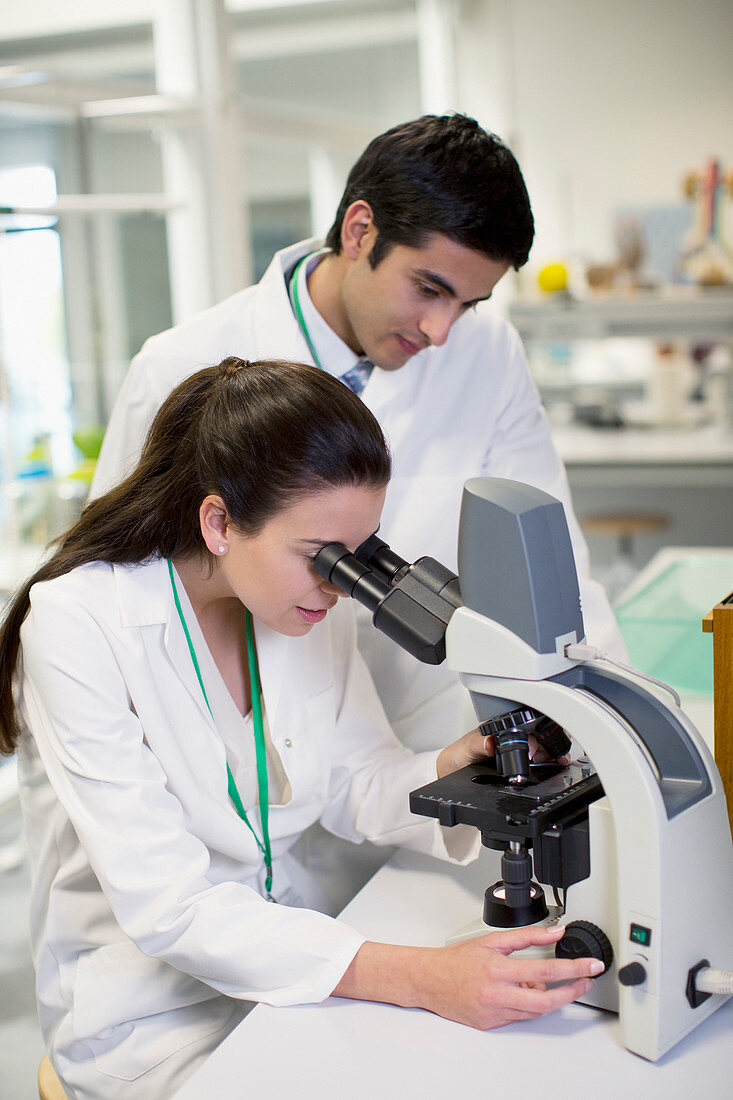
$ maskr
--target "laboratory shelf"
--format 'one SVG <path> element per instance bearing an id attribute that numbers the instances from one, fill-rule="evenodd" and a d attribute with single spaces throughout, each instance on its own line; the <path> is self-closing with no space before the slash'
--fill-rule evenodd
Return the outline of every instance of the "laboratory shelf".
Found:
<path id="1" fill-rule="evenodd" d="M 660 292 L 645 291 L 626 296 L 612 295 L 581 299 L 565 296 L 546 300 L 513 302 L 509 308 L 510 319 L 524 339 L 563 340 L 618 337 L 645 337 L 658 340 L 687 340 L 705 342 L 733 339 L 733 289 L 671 288 Z"/>

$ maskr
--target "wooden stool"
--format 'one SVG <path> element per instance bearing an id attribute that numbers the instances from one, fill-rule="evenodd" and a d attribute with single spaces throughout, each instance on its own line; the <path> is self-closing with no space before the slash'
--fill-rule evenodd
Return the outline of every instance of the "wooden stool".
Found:
<path id="1" fill-rule="evenodd" d="M 638 572 L 633 553 L 633 540 L 635 536 L 654 533 L 662 530 L 669 526 L 669 516 L 662 514 L 622 512 L 620 513 L 604 513 L 580 517 L 580 523 L 586 534 L 615 536 L 616 540 L 616 557 L 604 575 L 598 570 L 597 578 L 604 586 L 612 604 L 626 589 Z"/>
<path id="2" fill-rule="evenodd" d="M 47 1055 L 44 1055 L 39 1067 L 38 1074 L 38 1088 L 40 1100 L 67 1100 L 66 1094 L 50 1061 Z"/>
<path id="3" fill-rule="evenodd" d="M 581 524 L 588 533 L 617 536 L 619 553 L 626 557 L 632 557 L 632 540 L 635 535 L 653 533 L 666 528 L 669 524 L 669 516 L 662 514 L 640 513 L 606 513 L 581 517 Z"/>

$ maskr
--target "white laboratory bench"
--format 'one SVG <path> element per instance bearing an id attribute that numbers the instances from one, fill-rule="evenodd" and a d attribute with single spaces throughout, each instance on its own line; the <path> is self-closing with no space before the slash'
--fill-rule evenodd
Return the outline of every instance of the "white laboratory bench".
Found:
<path id="1" fill-rule="evenodd" d="M 601 514 L 651 513 L 664 515 L 668 520 L 666 528 L 634 538 L 633 557 L 635 565 L 640 568 L 665 546 L 733 546 L 733 431 L 717 424 L 684 429 L 637 428 L 595 429 L 572 425 L 553 425 L 553 439 L 566 468 L 575 512 L 580 521 Z M 586 532 L 593 568 L 599 575 L 612 564 L 618 548 L 613 537 Z"/>
<path id="2" fill-rule="evenodd" d="M 454 1097 L 468 1099 L 525 1100 L 534 1093 L 546 1100 L 613 1100 L 623 1097 L 651 1100 L 686 1100 L 697 1095 L 709 1100 L 728 1100 L 733 1094 L 733 1000 L 727 1002 L 657 1063 L 648 1062 L 621 1047 L 617 1016 L 575 1004 L 540 1019 L 482 1033 L 423 1011 L 330 997 L 322 1004 L 280 1008 L 258 1005 L 176 1094 L 176 1100 L 207 1100 L 215 1096 L 296 1096 L 308 1100 L 361 1100 Z M 471 868 L 455 868 L 426 857 L 400 851 L 376 874 L 344 911 L 342 918 L 370 938 L 384 942 L 439 945 L 447 935 L 480 916 L 483 890 L 498 878 L 496 854 L 486 850 Z"/>
<path id="3" fill-rule="evenodd" d="M 733 431 L 720 425 L 708 425 L 686 428 L 633 428 L 603 429 L 572 425 L 555 425 L 552 432 L 556 448 L 566 466 L 606 467 L 651 466 L 675 470 L 681 465 L 693 472 L 699 467 L 710 468 L 726 475 L 725 485 L 733 486 Z"/>

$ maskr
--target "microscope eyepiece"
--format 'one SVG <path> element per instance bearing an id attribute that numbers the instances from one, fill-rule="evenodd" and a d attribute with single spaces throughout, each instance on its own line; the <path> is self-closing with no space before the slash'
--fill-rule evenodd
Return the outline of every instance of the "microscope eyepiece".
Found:
<path id="1" fill-rule="evenodd" d="M 314 568 L 319 575 L 354 598 L 372 613 L 374 626 L 423 663 L 440 664 L 445 658 L 445 631 L 454 610 L 461 605 L 460 591 L 457 577 L 438 562 L 426 557 L 411 565 L 392 551 L 389 546 L 376 536 L 371 536 L 353 554 L 341 543 L 327 543 L 314 558 Z"/>
<path id="2" fill-rule="evenodd" d="M 320 550 L 314 561 L 316 572 L 324 579 L 340 588 L 350 596 L 356 599 L 374 613 L 391 588 L 352 554 L 341 543 L 329 543 Z"/>
<path id="3" fill-rule="evenodd" d="M 390 546 L 375 534 L 371 536 L 356 549 L 354 556 L 371 570 L 392 586 L 409 568 L 409 563 L 393 551 Z"/>

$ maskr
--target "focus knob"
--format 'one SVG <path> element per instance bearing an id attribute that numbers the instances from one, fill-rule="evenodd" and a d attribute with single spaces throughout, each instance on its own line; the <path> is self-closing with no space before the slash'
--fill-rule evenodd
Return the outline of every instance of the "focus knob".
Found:
<path id="1" fill-rule="evenodd" d="M 588 921 L 579 920 L 568 922 L 563 938 L 555 945 L 555 955 L 559 958 L 567 958 L 571 959 L 589 957 L 601 960 L 604 964 L 604 973 L 609 969 L 613 961 L 613 949 L 610 941 L 604 932 L 596 925 Z"/>
<path id="2" fill-rule="evenodd" d="M 626 965 L 620 969 L 618 975 L 620 983 L 625 986 L 634 986 L 642 984 L 646 979 L 647 975 L 645 967 L 640 962 L 633 962 Z"/>
<path id="3" fill-rule="evenodd" d="M 556 760 L 565 755 L 571 750 L 572 743 L 565 730 L 550 718 L 542 716 L 537 723 L 533 732 L 535 739 L 551 760 Z"/>

